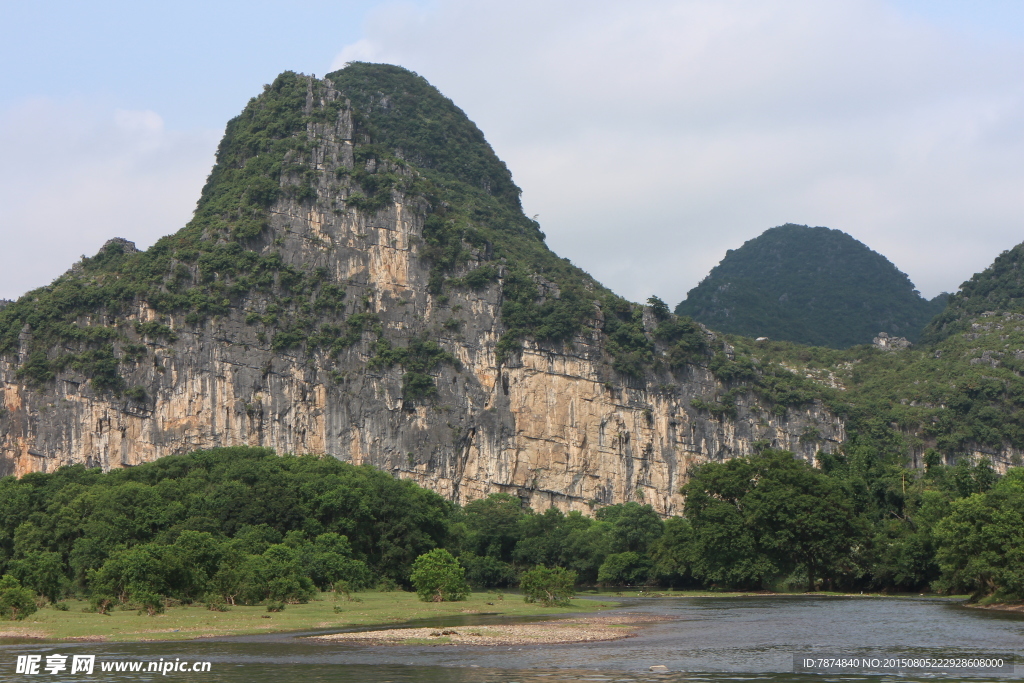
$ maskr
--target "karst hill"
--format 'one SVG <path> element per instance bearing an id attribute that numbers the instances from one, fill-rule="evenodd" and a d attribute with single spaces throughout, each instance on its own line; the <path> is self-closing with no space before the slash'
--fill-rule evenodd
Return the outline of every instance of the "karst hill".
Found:
<path id="1" fill-rule="evenodd" d="M 539 226 L 522 214 L 516 185 L 477 127 L 450 101 L 415 73 L 390 65 L 355 63 L 319 79 L 286 71 L 230 121 L 192 221 L 144 252 L 116 238 L 53 282 L 0 309 L 0 473 L 19 475 L 79 463 L 108 470 L 206 447 L 248 445 L 331 456 L 417 481 L 460 503 L 504 491 L 533 506 L 583 510 L 630 500 L 650 503 L 663 515 L 680 511 L 680 487 L 691 464 L 752 453 L 767 446 L 840 458 L 853 442 L 893 460 L 988 455 L 1006 465 L 1017 455 L 1024 442 L 1011 428 L 1020 377 L 991 353 L 983 367 L 981 339 L 950 335 L 934 348 L 885 353 L 866 347 L 843 351 L 732 337 L 675 315 L 656 297 L 644 305 L 627 302 L 548 249 Z M 956 403 L 970 382 L 949 389 L 949 372 L 985 376 L 981 401 Z"/>
<path id="2" fill-rule="evenodd" d="M 907 276 L 881 255 L 841 230 L 788 224 L 770 229 L 727 254 L 702 282 L 676 307 L 676 314 L 688 315 L 716 330 L 748 336 L 762 336 L 804 344 L 842 348 L 868 343 L 880 332 L 916 341 L 925 325 L 945 307 L 947 295 L 940 295 L 929 301 L 919 294 Z"/>

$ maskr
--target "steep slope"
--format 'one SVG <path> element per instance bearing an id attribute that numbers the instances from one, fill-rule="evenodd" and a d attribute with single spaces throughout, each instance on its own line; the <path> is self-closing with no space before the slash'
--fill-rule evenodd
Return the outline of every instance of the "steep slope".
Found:
<path id="1" fill-rule="evenodd" d="M 928 324 L 922 335 L 924 342 L 938 342 L 954 333 L 969 330 L 975 319 L 991 313 L 1024 313 L 1024 274 L 1021 269 L 1024 259 L 1024 244 L 1020 244 L 999 255 L 991 266 L 961 285 L 958 291 L 949 298 L 947 307 Z"/>
<path id="2" fill-rule="evenodd" d="M 813 456 L 817 450 L 834 451 L 845 437 L 843 423 L 803 387 L 808 382 L 778 366 L 757 368 L 755 382 L 732 359 L 732 347 L 692 321 L 673 317 L 661 301 L 644 308 L 619 299 L 545 246 L 538 224 L 523 216 L 510 174 L 462 111 L 414 73 L 389 65 L 354 64 L 321 80 L 285 72 L 230 123 L 191 223 L 143 252 L 116 238 L 55 281 L 0 309 L 0 474 L 21 474 L 76 463 L 106 468 L 127 466 L 196 448 L 248 444 L 366 463 L 420 482 L 462 503 L 494 491 L 510 491 L 537 507 L 590 510 L 593 505 L 642 499 L 664 514 L 679 510 L 679 486 L 691 463 L 745 454 L 768 444 Z"/>
<path id="3" fill-rule="evenodd" d="M 687 315 L 717 330 L 752 337 L 762 336 L 804 344 L 842 348 L 869 342 L 879 331 L 916 340 L 925 324 L 945 306 L 944 294 L 929 302 L 920 296 L 907 276 L 881 255 L 839 230 L 789 224 L 770 229 L 729 253 L 675 310 L 678 315 Z"/>

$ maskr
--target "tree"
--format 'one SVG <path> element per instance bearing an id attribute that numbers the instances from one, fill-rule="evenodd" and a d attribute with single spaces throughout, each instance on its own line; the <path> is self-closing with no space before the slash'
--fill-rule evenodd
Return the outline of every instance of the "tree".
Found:
<path id="1" fill-rule="evenodd" d="M 630 551 L 608 555 L 598 570 L 598 582 L 606 585 L 627 586 L 642 585 L 646 583 L 651 572 L 652 563 L 648 556 Z"/>
<path id="2" fill-rule="evenodd" d="M 180 534 L 173 545 L 173 552 L 179 557 L 181 571 L 177 574 L 174 589 L 180 599 L 190 602 L 200 597 L 208 591 L 212 577 L 216 573 L 222 552 L 221 544 L 208 532 L 187 530 Z"/>
<path id="3" fill-rule="evenodd" d="M 978 493 L 953 502 L 951 513 L 935 526 L 935 535 L 938 545 L 937 558 L 942 574 L 936 587 L 949 591 L 964 589 L 972 591 L 975 597 L 994 596 L 1000 599 L 1024 599 L 1024 470 L 1014 469 L 988 493 Z"/>
<path id="4" fill-rule="evenodd" d="M 651 307 L 652 313 L 658 321 L 669 319 L 671 312 L 667 304 L 661 299 L 655 295 L 653 295 L 647 300 L 647 304 Z"/>
<path id="5" fill-rule="evenodd" d="M 652 543 L 661 536 L 664 530 L 662 520 L 649 504 L 643 505 L 633 501 L 600 508 L 595 516 L 599 521 L 608 522 L 611 526 L 609 535 L 611 544 L 610 550 L 615 553 L 630 552 L 645 554 Z"/>
<path id="6" fill-rule="evenodd" d="M 520 587 L 524 595 L 524 601 L 528 603 L 541 602 L 546 606 L 569 606 L 571 600 L 575 595 L 576 573 L 560 567 L 550 568 L 538 566 L 524 573 L 520 581 Z"/>
<path id="7" fill-rule="evenodd" d="M 863 522 L 855 514 L 838 482 L 787 451 L 766 450 L 759 454 L 722 463 L 708 463 L 699 467 L 684 488 L 687 516 L 693 525 L 695 539 L 694 574 L 706 580 L 721 581 L 732 585 L 753 586 L 801 568 L 807 576 L 808 590 L 816 590 L 817 578 L 834 574 L 838 562 L 850 554 L 851 548 L 865 533 Z"/>
<path id="8" fill-rule="evenodd" d="M 412 567 L 411 580 L 421 600 L 435 602 L 464 600 L 469 596 L 470 590 L 465 579 L 465 570 L 446 549 L 435 549 L 418 557 L 414 562 Z"/>
<path id="9" fill-rule="evenodd" d="M 757 483 L 743 503 L 751 509 L 750 522 L 757 531 L 760 545 L 777 565 L 789 571 L 802 567 L 807 577 L 807 590 L 817 591 L 817 578 L 831 574 L 835 563 L 849 553 L 855 540 L 864 536 L 863 524 L 856 517 L 839 484 L 803 460 L 798 460 L 788 451 L 767 451 L 755 460 L 759 467 Z"/>
<path id="10" fill-rule="evenodd" d="M 770 577 L 779 573 L 779 569 L 758 547 L 755 531 L 747 523 L 741 511 L 741 501 L 753 486 L 754 468 L 747 458 L 738 458 L 722 463 L 707 463 L 696 470 L 682 490 L 685 497 L 685 512 L 693 527 L 693 561 L 692 570 L 695 576 L 707 583 L 723 583 L 729 586 L 748 588 L 758 588 Z"/>
<path id="11" fill-rule="evenodd" d="M 153 596 L 168 595 L 171 591 L 171 583 L 175 574 L 180 571 L 180 564 L 175 553 L 169 551 L 169 547 L 150 543 L 115 552 L 106 561 L 100 569 L 92 572 L 90 577 L 91 591 L 94 597 L 100 596 L 123 603 L 146 601 Z"/>
<path id="12" fill-rule="evenodd" d="M 528 514 L 520 520 L 521 539 L 517 544 L 513 555 L 515 563 L 521 566 L 543 565 L 551 567 L 558 566 L 577 572 L 579 580 L 587 582 L 596 582 L 599 567 L 608 553 L 608 532 L 611 525 L 606 522 L 598 522 L 575 511 L 565 514 L 553 507 L 540 514 Z"/>
<path id="13" fill-rule="evenodd" d="M 690 579 L 693 556 L 694 535 L 692 526 L 686 518 L 674 517 L 667 520 L 664 525 L 664 534 L 652 545 L 650 553 L 653 566 L 651 573 L 660 583 L 675 586 L 685 583 Z"/>
<path id="14" fill-rule="evenodd" d="M 33 551 L 26 554 L 24 558 L 12 561 L 10 566 L 11 572 L 20 581 L 21 585 L 45 597 L 51 602 L 58 602 L 68 582 L 64 575 L 62 558 L 58 552 Z"/>
<path id="15" fill-rule="evenodd" d="M 306 543 L 299 550 L 306 572 L 318 588 L 325 590 L 342 580 L 353 590 L 359 590 L 370 587 L 374 581 L 374 576 L 365 563 L 352 557 L 351 546 L 347 537 L 331 532 L 318 535 L 312 544 Z"/>
<path id="16" fill-rule="evenodd" d="M 469 532 L 466 544 L 470 552 L 482 557 L 492 557 L 507 563 L 511 562 L 513 551 L 520 537 L 519 523 L 525 514 L 522 508 L 522 502 L 519 498 L 503 493 L 495 493 L 485 498 L 470 502 L 464 507 L 467 527 Z"/>
<path id="17" fill-rule="evenodd" d="M 0 580 L 0 617 L 13 620 L 21 620 L 37 611 L 37 607 L 35 603 L 35 597 L 31 590 L 22 587 L 19 581 L 9 574 L 5 574 Z"/>
<path id="18" fill-rule="evenodd" d="M 458 558 L 461 565 L 465 567 L 467 580 L 473 587 L 488 588 L 499 586 L 507 586 L 514 579 L 515 573 L 512 565 L 490 556 L 481 556 L 468 552 L 463 552 Z"/>

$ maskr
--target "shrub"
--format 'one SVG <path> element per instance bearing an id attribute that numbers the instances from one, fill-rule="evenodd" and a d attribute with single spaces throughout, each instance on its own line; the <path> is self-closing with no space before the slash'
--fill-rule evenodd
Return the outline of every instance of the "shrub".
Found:
<path id="1" fill-rule="evenodd" d="M 229 611 L 229 608 L 226 602 L 221 596 L 214 594 L 210 594 L 206 596 L 204 603 L 208 611 L 223 612 Z"/>
<path id="2" fill-rule="evenodd" d="M 33 592 L 27 588 L 23 588 L 18 580 L 9 574 L 5 574 L 0 580 L 0 617 L 12 620 L 22 620 L 38 610 Z"/>
<path id="3" fill-rule="evenodd" d="M 552 568 L 538 566 L 523 574 L 520 581 L 520 587 L 523 591 L 525 603 L 541 602 L 546 606 L 568 606 L 575 595 L 576 572 L 570 571 L 560 567 Z"/>
<path id="4" fill-rule="evenodd" d="M 138 386 L 134 386 L 125 391 L 125 396 L 129 399 L 139 402 L 144 402 L 148 397 L 147 393 L 144 387 Z"/>
<path id="5" fill-rule="evenodd" d="M 145 610 L 150 617 L 165 612 L 165 605 L 164 601 L 160 595 L 152 591 L 143 589 L 143 590 L 136 591 L 131 594 L 131 602 L 138 607 L 140 611 Z"/>
<path id="6" fill-rule="evenodd" d="M 435 602 L 464 600 L 469 596 L 470 590 L 465 578 L 465 570 L 446 549 L 434 549 L 418 557 L 413 564 L 411 576 L 411 580 L 421 600 Z"/>
<path id="7" fill-rule="evenodd" d="M 377 590 L 380 592 L 393 592 L 399 589 L 399 587 L 396 581 L 390 577 L 385 576 L 378 581 Z"/>

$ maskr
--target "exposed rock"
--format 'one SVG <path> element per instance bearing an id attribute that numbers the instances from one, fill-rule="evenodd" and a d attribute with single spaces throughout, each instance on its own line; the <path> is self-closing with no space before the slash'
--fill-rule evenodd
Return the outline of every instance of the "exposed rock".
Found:
<path id="1" fill-rule="evenodd" d="M 106 241 L 100 251 L 109 251 L 114 250 L 123 253 L 135 253 L 139 251 L 134 242 L 119 237 L 115 237 Z"/>
<path id="2" fill-rule="evenodd" d="M 0 299 L 0 310 L 14 303 L 14 301 L 4 299 Z"/>
<path id="3" fill-rule="evenodd" d="M 890 337 L 886 332 L 879 332 L 877 336 L 873 339 L 873 345 L 877 348 L 884 350 L 904 350 L 912 347 L 913 345 L 910 341 L 903 337 Z"/>

